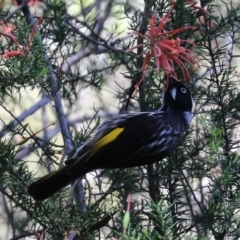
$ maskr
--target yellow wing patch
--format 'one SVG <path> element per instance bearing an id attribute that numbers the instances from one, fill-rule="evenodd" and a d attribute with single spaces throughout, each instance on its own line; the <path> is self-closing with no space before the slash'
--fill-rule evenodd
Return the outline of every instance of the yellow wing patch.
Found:
<path id="1" fill-rule="evenodd" d="M 103 137 L 97 142 L 95 144 L 92 148 L 91 151 L 92 152 L 98 151 L 99 149 L 113 141 L 117 138 L 124 129 L 125 128 L 116 128 L 109 133 Z"/>
<path id="2" fill-rule="evenodd" d="M 85 153 L 79 158 L 70 166 L 68 170 L 68 174 L 77 174 L 79 170 L 79 167 L 83 167 L 83 163 L 87 163 L 88 161 L 95 153 L 96 152 L 104 146 L 115 140 L 119 135 L 123 132 L 124 128 L 116 128 L 103 137 L 98 141 Z"/>

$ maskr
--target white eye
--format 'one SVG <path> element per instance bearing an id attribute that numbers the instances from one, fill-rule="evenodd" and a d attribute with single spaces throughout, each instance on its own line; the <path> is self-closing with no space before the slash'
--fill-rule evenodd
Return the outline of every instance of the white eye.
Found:
<path id="1" fill-rule="evenodd" d="M 181 92 L 185 94 L 187 92 L 186 88 L 183 88 L 182 86 L 181 91 Z"/>

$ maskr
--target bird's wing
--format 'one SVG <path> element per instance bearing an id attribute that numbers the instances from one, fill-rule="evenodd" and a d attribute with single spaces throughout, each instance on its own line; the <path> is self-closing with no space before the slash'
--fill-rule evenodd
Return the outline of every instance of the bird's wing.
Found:
<path id="1" fill-rule="evenodd" d="M 78 169 L 88 165 L 91 169 L 102 168 L 110 168 L 127 167 L 128 165 L 127 161 L 131 161 L 131 156 L 138 153 L 141 158 L 153 154 L 158 155 L 154 151 L 160 152 L 165 150 L 165 149 L 169 144 L 169 140 L 167 137 L 172 130 L 171 124 L 169 124 L 170 119 L 161 112 L 153 113 L 146 112 L 130 115 L 121 115 L 107 121 L 100 125 L 92 139 L 83 146 L 83 148 L 78 151 L 76 155 L 76 161 L 72 163 L 69 169 L 69 173 L 73 174 L 77 173 Z M 123 162 L 118 165 L 118 161 L 126 161 L 126 163 Z M 116 162 L 110 162 L 112 158 Z M 146 152 L 144 152 L 144 147 L 146 148 Z M 153 153 L 150 152 L 152 147 Z M 132 163 L 133 166 L 137 164 Z"/>
<path id="2" fill-rule="evenodd" d="M 91 148 L 93 152 L 94 148 L 96 150 L 100 148 L 102 146 L 114 140 L 121 132 L 119 128 L 120 125 L 121 127 L 125 125 L 126 119 L 128 116 L 128 114 L 121 114 L 123 115 L 116 116 L 104 122 L 96 128 L 95 133 L 91 140 L 90 140 L 78 148 L 76 153 L 74 154 L 73 158 L 66 160 L 65 163 L 67 165 L 71 165 L 79 159 L 79 157 L 85 158 L 86 155 L 87 157 Z"/>

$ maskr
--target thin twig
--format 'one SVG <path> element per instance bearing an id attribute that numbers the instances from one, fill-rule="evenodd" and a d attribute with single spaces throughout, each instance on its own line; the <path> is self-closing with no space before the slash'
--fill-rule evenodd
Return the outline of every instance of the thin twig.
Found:
<path id="1" fill-rule="evenodd" d="M 108 189 L 109 190 L 106 190 L 100 198 L 94 203 L 93 207 L 99 205 L 100 202 L 105 199 L 107 195 L 111 194 L 112 192 L 116 190 L 115 187 L 115 186 L 119 179 L 117 178 L 115 178 Z"/>
<path id="2" fill-rule="evenodd" d="M 33 217 L 32 213 L 27 206 L 26 208 L 25 205 L 17 201 L 15 201 L 17 200 L 13 198 L 13 195 L 11 195 L 4 189 L 2 185 L 0 185 L 0 191 L 3 195 L 7 196 L 7 197 L 10 201 L 14 202 L 15 206 L 15 207 L 19 207 L 23 210 L 29 215 L 27 216 Z M 47 224 L 46 226 L 45 222 L 41 221 L 40 219 L 36 219 L 40 225 L 44 228 L 47 228 Z"/>
<path id="3" fill-rule="evenodd" d="M 12 116 L 18 123 L 22 128 L 23 129 L 27 132 L 30 137 L 31 135 L 31 137 L 35 142 L 38 146 L 40 148 L 42 147 L 40 142 L 39 142 L 37 137 L 29 131 L 28 130 L 22 123 L 23 122 L 21 122 L 16 118 L 15 117 L 11 111 L 7 109 L 7 106 L 6 108 L 3 104 L 1 105 L 4 110 L 10 114 L 10 116 Z M 42 149 L 45 155 L 49 158 L 51 158 L 51 157 L 48 152 L 44 149 Z M 51 160 L 57 164 L 53 159 Z"/>
<path id="4" fill-rule="evenodd" d="M 147 171 L 149 186 L 149 194 L 153 201 L 157 202 L 159 199 L 159 188 L 156 184 L 155 180 L 153 164 L 149 164 L 148 166 L 147 164 Z M 139 32 L 140 33 L 144 35 L 147 29 L 148 21 L 151 11 L 152 5 L 153 7 L 154 1 L 152 0 L 145 0 L 145 7 L 144 9 L 142 22 L 140 27 Z M 139 98 L 140 110 L 142 111 L 146 111 L 147 109 L 145 98 L 145 92 L 144 85 L 141 83 L 139 87 Z M 139 79 L 137 79 L 133 80 L 130 88 L 128 100 L 126 106 L 126 110 L 128 107 L 128 105 L 133 94 L 135 90 L 135 86 L 137 82 L 141 79 L 142 76 L 139 76 Z M 139 47 L 137 51 L 138 56 L 140 56 L 137 60 L 137 67 L 140 69 L 142 67 L 144 59 L 143 58 L 143 47 Z M 139 45 L 143 44 L 143 38 L 139 37 L 138 37 L 137 41 L 137 45 Z"/>
<path id="5" fill-rule="evenodd" d="M 34 233 L 26 232 L 26 233 L 16 236 L 14 236 L 14 237 L 9 240 L 12 240 L 25 239 L 27 237 L 33 236 L 36 234 Z"/>
<path id="6" fill-rule="evenodd" d="M 23 112 L 17 117 L 15 117 L 15 120 L 7 124 L 0 132 L 0 138 L 1 138 L 18 126 L 20 122 L 24 121 L 26 118 L 34 113 L 45 105 L 50 101 L 50 98 L 46 96 L 38 102 L 36 103 L 31 107 Z"/>
<path id="7" fill-rule="evenodd" d="M 121 51 L 106 43 L 100 42 L 90 36 L 92 35 L 87 35 L 83 33 L 77 29 L 72 25 L 70 26 L 82 37 L 87 40 L 88 40 L 88 44 L 78 52 L 72 56 L 67 59 L 64 63 L 61 69 L 64 73 L 68 72 L 71 66 L 80 61 L 82 58 L 87 56 L 92 53 L 96 50 L 96 46 L 98 46 L 97 54 L 105 52 L 110 49 L 113 50 Z M 105 9 L 105 14 L 102 13 L 102 10 L 100 10 L 95 22 L 95 26 L 93 30 L 91 32 L 96 35 L 99 35 L 103 28 L 103 25 L 106 20 L 109 16 L 113 0 L 110 0 L 104 4 L 107 6 L 106 11 Z"/>
<path id="8" fill-rule="evenodd" d="M 52 82 L 51 89 L 51 94 L 53 98 L 55 104 L 55 108 L 61 130 L 62 135 L 64 142 L 64 148 L 65 146 L 64 153 L 69 157 L 71 157 L 71 152 L 73 149 L 73 144 L 70 130 L 68 124 L 67 118 L 64 112 L 62 102 L 61 94 L 59 90 L 59 83 L 57 78 L 52 67 L 51 62 L 46 53 L 44 56 L 45 61 L 48 65 L 50 73 L 50 81 Z M 25 5 L 22 9 L 22 11 L 26 19 L 27 24 L 33 26 L 35 21 L 32 15 L 28 6 L 29 5 Z M 39 42 L 42 47 L 44 45 L 40 36 L 38 36 L 38 42 Z M 23 0 L 17 0 L 18 5 L 21 5 Z M 37 34 L 37 29 L 36 32 Z M 43 51 L 44 53 L 44 48 Z"/>
<path id="9" fill-rule="evenodd" d="M 17 13 L 21 10 L 22 10 L 22 9 L 26 4 L 27 6 L 27 2 L 29 1 L 25 0 L 14 10 L 14 11 L 9 14 L 3 19 L 1 20 L 4 21 L 6 23 L 7 22 Z"/>

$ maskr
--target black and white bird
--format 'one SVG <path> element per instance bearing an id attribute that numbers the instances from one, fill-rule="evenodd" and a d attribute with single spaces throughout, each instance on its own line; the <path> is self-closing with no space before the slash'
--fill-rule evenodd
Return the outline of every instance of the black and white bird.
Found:
<path id="1" fill-rule="evenodd" d="M 192 120 L 192 109 L 193 101 L 190 91 L 180 82 L 170 77 L 167 88 L 164 91 L 163 104 L 159 110 L 152 112 L 141 112 L 133 114 L 124 114 L 116 116 L 106 121 L 99 126 L 91 140 L 87 142 L 78 149 L 73 159 L 67 160 L 66 165 L 62 168 L 41 178 L 29 186 L 28 193 L 36 200 L 44 200 L 61 189 L 90 171 L 98 169 L 107 169 L 126 168 L 139 166 L 153 163 L 161 160 L 170 154 L 177 140 L 186 129 Z"/>

